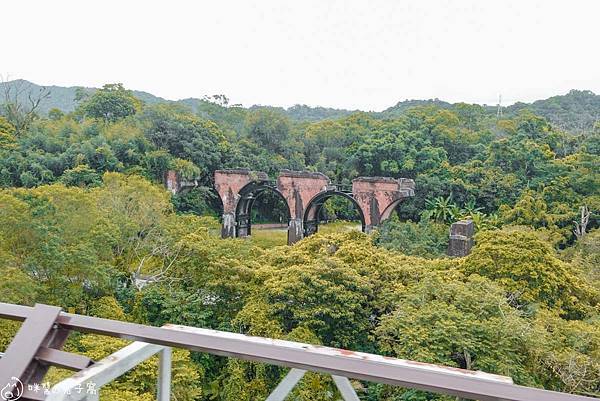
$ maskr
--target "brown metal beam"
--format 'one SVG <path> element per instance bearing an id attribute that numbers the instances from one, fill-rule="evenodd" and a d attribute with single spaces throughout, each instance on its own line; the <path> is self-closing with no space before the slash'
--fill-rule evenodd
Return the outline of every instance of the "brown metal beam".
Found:
<path id="1" fill-rule="evenodd" d="M 42 346 L 38 351 L 35 357 L 38 360 L 46 364 L 66 369 L 78 371 L 88 367 L 92 363 L 91 359 L 82 355 L 67 352 L 60 350 L 44 347 Z"/>
<path id="2" fill-rule="evenodd" d="M 0 361 L 0 386 L 4 386 L 8 384 L 12 384 L 16 381 L 14 378 L 21 380 L 34 358 L 41 345 L 53 328 L 56 320 L 61 312 L 61 308 L 57 307 L 40 304 L 36 304 L 35 307 L 27 307 L 28 313 L 24 322 L 8 347 L 4 355 Z"/>
<path id="3" fill-rule="evenodd" d="M 22 378 L 23 383 L 41 383 L 43 380 L 50 366 L 48 363 L 44 363 L 38 356 L 40 351 L 45 348 L 57 349 L 61 349 L 66 341 L 71 331 L 57 326 L 50 331 L 42 343 L 35 359 L 30 364 Z"/>
<path id="4" fill-rule="evenodd" d="M 160 328 L 66 313 L 62 312 L 56 322 L 65 328 L 82 332 L 100 334 L 132 340 L 188 349 L 195 351 L 294 368 L 417 389 L 483 401 L 592 401 L 592 398 L 514 385 L 497 376 L 483 373 L 390 358 L 374 355 L 286 341 L 268 339 L 218 331 L 178 326 Z M 0 316 L 18 319 L 26 318 L 33 308 L 0 303 Z"/>

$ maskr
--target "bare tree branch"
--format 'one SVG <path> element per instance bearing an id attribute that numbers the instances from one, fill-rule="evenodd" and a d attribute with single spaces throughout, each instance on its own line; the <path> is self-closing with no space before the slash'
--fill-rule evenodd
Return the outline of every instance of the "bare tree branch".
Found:
<path id="1" fill-rule="evenodd" d="M 43 86 L 37 93 L 30 87 L 24 84 L 24 81 L 9 81 L 0 75 L 0 81 L 3 85 L 3 96 L 2 107 L 3 113 L 7 119 L 15 128 L 17 135 L 27 130 L 30 125 L 37 117 L 37 111 L 44 100 L 51 96 L 50 90 Z M 23 97 L 26 97 L 28 104 L 24 104 Z"/>
<path id="2" fill-rule="evenodd" d="M 589 220 L 591 213 L 586 205 L 580 207 L 580 221 L 573 221 L 575 228 L 573 231 L 578 241 L 586 235 L 586 231 Z"/>

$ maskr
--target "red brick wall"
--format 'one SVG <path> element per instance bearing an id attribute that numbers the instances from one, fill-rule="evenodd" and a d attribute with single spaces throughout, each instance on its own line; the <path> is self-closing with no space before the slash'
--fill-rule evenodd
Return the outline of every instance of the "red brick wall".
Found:
<path id="1" fill-rule="evenodd" d="M 243 187 L 255 179 L 257 174 L 261 174 L 264 175 L 264 173 L 255 173 L 245 170 L 217 170 L 214 175 L 215 181 L 215 187 L 221 198 L 224 210 L 224 214 L 231 213 L 235 213 L 237 204 L 239 197 L 238 193 Z"/>
<path id="2" fill-rule="evenodd" d="M 311 199 L 319 193 L 325 190 L 330 183 L 329 178 L 323 174 L 319 173 L 283 171 L 277 179 L 277 187 L 288 203 L 290 210 L 290 215 L 292 219 L 302 219 L 305 210 Z"/>
<path id="3" fill-rule="evenodd" d="M 389 216 L 394 208 L 402 199 L 414 195 L 414 181 L 406 179 L 395 179 L 383 177 L 361 177 L 353 180 L 353 195 L 363 211 L 367 227 L 372 227 L 378 225 L 383 220 Z"/>

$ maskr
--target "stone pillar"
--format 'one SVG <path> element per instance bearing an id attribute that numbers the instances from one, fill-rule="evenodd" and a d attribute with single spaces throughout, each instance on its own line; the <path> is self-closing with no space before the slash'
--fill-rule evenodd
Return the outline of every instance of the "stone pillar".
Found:
<path id="1" fill-rule="evenodd" d="M 236 237 L 236 228 L 235 213 L 225 213 L 222 215 L 222 219 L 221 238 L 232 238 Z"/>
<path id="2" fill-rule="evenodd" d="M 450 230 L 449 243 L 447 253 L 449 256 L 458 257 L 463 257 L 468 255 L 473 245 L 474 224 L 473 224 L 472 220 L 463 220 L 452 224 Z"/>
<path id="3" fill-rule="evenodd" d="M 303 239 L 304 235 L 303 219 L 299 218 L 290 218 L 288 226 L 288 245 L 293 244 Z"/>
<path id="4" fill-rule="evenodd" d="M 237 237 L 246 237 L 250 235 L 251 235 L 251 227 L 250 216 L 247 214 L 238 214 L 236 223 L 237 231 L 236 233 Z"/>
<path id="5" fill-rule="evenodd" d="M 172 170 L 167 170 L 164 175 L 163 180 L 166 189 L 174 195 L 186 192 L 195 188 L 199 186 L 199 182 L 200 178 L 198 177 L 189 180 L 183 179 L 181 177 L 176 171 Z"/>
<path id="6" fill-rule="evenodd" d="M 290 245 L 301 240 L 304 236 L 303 220 L 306 207 L 313 198 L 315 196 L 326 189 L 330 183 L 329 178 L 323 174 L 319 173 L 300 171 L 294 171 L 284 170 L 280 174 L 277 180 L 277 188 L 286 200 L 288 204 L 290 212 L 290 218 L 288 226 L 288 244 Z"/>

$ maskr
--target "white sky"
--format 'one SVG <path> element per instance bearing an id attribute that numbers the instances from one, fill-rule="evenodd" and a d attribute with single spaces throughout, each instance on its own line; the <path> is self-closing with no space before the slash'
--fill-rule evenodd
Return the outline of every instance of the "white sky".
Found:
<path id="1" fill-rule="evenodd" d="M 484 0 L 344 1 L 322 0 L 217 1 L 39 0 L 4 0 L 0 6 L 0 75 L 29 80 L 39 84 L 99 86 L 105 83 L 122 82 L 127 88 L 142 90 L 170 99 L 225 93 L 233 103 L 289 106 L 297 103 L 368 110 L 381 110 L 405 99 L 439 98 L 443 100 L 495 104 L 501 92 L 504 105 L 518 100 L 529 101 L 564 93 L 573 88 L 600 91 L 600 1 L 561 0 Z"/>

